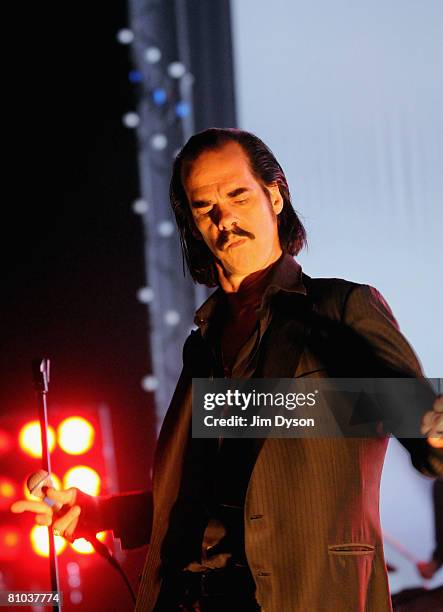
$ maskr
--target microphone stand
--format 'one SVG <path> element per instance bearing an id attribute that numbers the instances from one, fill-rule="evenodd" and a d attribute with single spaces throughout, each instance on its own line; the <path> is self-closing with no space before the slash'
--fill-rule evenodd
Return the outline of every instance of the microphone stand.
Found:
<path id="1" fill-rule="evenodd" d="M 48 358 L 38 358 L 33 361 L 33 375 L 35 388 L 37 393 L 39 402 L 38 409 L 39 419 L 41 431 L 42 453 L 42 468 L 47 471 L 49 475 L 52 473 L 50 455 L 48 445 L 48 428 L 47 405 L 47 397 L 49 385 L 49 380 L 50 362 Z M 58 593 L 59 601 L 52 604 L 52 608 L 54 612 L 61 612 L 61 593 L 59 587 L 59 578 L 54 536 L 51 525 L 48 527 L 49 549 L 50 577 L 51 581 L 51 591 Z"/>
<path id="2" fill-rule="evenodd" d="M 39 418 L 41 430 L 42 446 L 42 464 L 43 470 L 46 474 L 45 478 L 51 475 L 51 464 L 47 434 L 48 429 L 47 406 L 47 397 L 49 385 L 49 379 L 50 361 L 46 358 L 33 359 L 33 373 L 34 383 L 39 399 Z M 125 583 L 130 593 L 134 605 L 136 601 L 136 595 L 122 567 L 103 543 L 99 541 L 95 534 L 82 536 L 91 543 L 97 553 L 109 562 L 112 567 L 118 571 Z M 59 580 L 57 558 L 55 548 L 54 536 L 50 525 L 48 528 L 51 589 L 59 594 L 59 601 L 54 603 L 52 607 L 54 612 L 61 612 L 62 609 L 60 600 L 61 594 L 59 587 Z M 41 482 L 33 482 L 28 480 L 28 487 L 31 492 L 40 485 L 41 488 Z"/>

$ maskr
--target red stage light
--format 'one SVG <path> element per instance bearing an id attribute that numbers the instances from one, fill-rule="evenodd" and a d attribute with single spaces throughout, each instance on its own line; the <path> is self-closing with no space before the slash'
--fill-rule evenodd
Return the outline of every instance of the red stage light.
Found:
<path id="1" fill-rule="evenodd" d="M 17 497 L 17 487 L 15 482 L 8 478 L 4 477 L 0 477 L 0 510 L 8 509 L 10 505 Z"/>
<path id="2" fill-rule="evenodd" d="M 71 542 L 71 547 L 77 552 L 81 554 L 91 554 L 95 552 L 94 548 L 93 548 L 92 544 L 83 538 L 77 538 L 72 544 Z M 96 534 L 97 539 L 102 542 L 103 542 L 106 536 L 106 532 L 103 531 Z"/>
<path id="3" fill-rule="evenodd" d="M 0 455 L 6 454 L 8 452 L 12 449 L 13 445 L 13 441 L 12 437 L 9 432 L 3 429 L 0 429 Z"/>
<path id="4" fill-rule="evenodd" d="M 61 448 L 67 453 L 77 455 L 87 452 L 93 446 L 95 435 L 95 431 L 91 423 L 82 417 L 74 416 L 66 419 L 60 424 L 57 430 L 58 442 Z"/>
<path id="5" fill-rule="evenodd" d="M 21 540 L 20 532 L 15 526 L 9 525 L 0 526 L 0 559 L 4 561 L 14 560 L 19 556 Z"/>
<path id="6" fill-rule="evenodd" d="M 40 425 L 38 421 L 32 421 L 23 426 L 19 433 L 19 445 L 23 451 L 33 457 L 37 458 L 42 456 L 41 433 Z M 55 446 L 55 433 L 52 427 L 48 426 L 48 446 L 51 453 Z"/>
<path id="7" fill-rule="evenodd" d="M 48 528 L 43 526 L 35 525 L 30 532 L 30 539 L 32 547 L 35 553 L 40 556 L 47 557 L 49 556 L 49 545 Z M 55 536 L 55 547 L 57 555 L 61 554 L 67 546 L 67 540 L 59 536 Z"/>
<path id="8" fill-rule="evenodd" d="M 77 466 L 67 471 L 63 478 L 63 488 L 77 487 L 87 494 L 95 496 L 99 494 L 101 486 L 101 479 L 97 472 L 93 469 L 87 466 Z"/>

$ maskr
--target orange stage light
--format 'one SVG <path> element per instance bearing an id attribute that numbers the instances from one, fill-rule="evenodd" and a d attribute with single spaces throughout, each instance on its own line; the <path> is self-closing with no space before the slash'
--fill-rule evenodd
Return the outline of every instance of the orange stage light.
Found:
<path id="1" fill-rule="evenodd" d="M 87 466 L 76 466 L 66 472 L 63 478 L 63 488 L 77 487 L 87 494 L 95 496 L 99 494 L 101 486 L 101 479 L 97 472 L 93 469 Z"/>
<path id="2" fill-rule="evenodd" d="M 74 416 L 66 419 L 58 426 L 57 430 L 58 442 L 61 448 L 67 453 L 77 455 L 87 452 L 93 446 L 95 435 L 95 431 L 91 423 L 82 417 Z"/>
<path id="3" fill-rule="evenodd" d="M 0 560 L 6 561 L 15 559 L 19 556 L 21 539 L 20 532 L 15 526 L 9 525 L 0 526 Z"/>
<path id="4" fill-rule="evenodd" d="M 39 500 L 40 498 L 30 493 L 27 484 L 27 478 L 24 482 L 23 487 L 23 491 L 26 498 L 32 500 Z M 56 490 L 61 490 L 62 488 L 62 484 L 60 478 L 53 473 L 52 472 L 51 477 L 51 478 L 53 485 Z"/>
<path id="5" fill-rule="evenodd" d="M 91 554 L 95 552 L 94 548 L 93 548 L 92 544 L 83 538 L 77 538 L 72 544 L 71 542 L 71 547 L 77 552 L 81 554 Z M 106 536 L 106 532 L 103 531 L 96 534 L 97 539 L 102 542 L 103 542 Z"/>
<path id="6" fill-rule="evenodd" d="M 48 528 L 43 526 L 35 525 L 30 532 L 30 539 L 32 547 L 35 553 L 40 556 L 47 557 L 49 556 L 49 545 Z M 67 540 L 66 540 L 60 536 L 55 536 L 55 547 L 57 555 L 61 554 L 67 546 Z"/>
<path id="7" fill-rule="evenodd" d="M 10 505 L 17 497 L 17 486 L 15 482 L 8 478 L 4 477 L 0 477 L 0 510 L 8 509 Z"/>
<path id="8" fill-rule="evenodd" d="M 37 458 L 42 456 L 41 435 L 40 425 L 38 421 L 32 421 L 23 426 L 19 433 L 19 444 L 21 449 L 26 453 L 33 457 Z M 55 446 L 55 433 L 53 428 L 49 425 L 48 430 L 48 446 L 51 453 Z"/>

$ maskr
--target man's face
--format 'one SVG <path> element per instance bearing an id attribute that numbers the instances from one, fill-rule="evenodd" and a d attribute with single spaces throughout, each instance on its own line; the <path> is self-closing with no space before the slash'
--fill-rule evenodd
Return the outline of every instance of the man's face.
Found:
<path id="1" fill-rule="evenodd" d="M 195 224 L 202 238 L 216 258 L 221 263 L 226 275 L 246 276 L 265 268 L 278 259 L 281 254 L 277 225 L 277 215 L 282 211 L 283 201 L 277 185 L 265 186 L 266 193 L 251 172 L 247 156 L 239 144 L 233 142 L 225 145 L 220 149 L 204 152 L 193 162 L 184 183 L 185 189 Z"/>

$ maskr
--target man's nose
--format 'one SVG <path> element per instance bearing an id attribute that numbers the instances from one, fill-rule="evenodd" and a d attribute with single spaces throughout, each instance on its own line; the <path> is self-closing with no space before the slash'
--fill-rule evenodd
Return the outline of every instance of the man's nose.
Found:
<path id="1" fill-rule="evenodd" d="M 230 231 L 234 224 L 238 223 L 238 219 L 235 213 L 235 210 L 233 206 L 228 204 L 224 204 L 216 207 L 214 211 L 214 222 L 217 226 L 220 231 Z"/>

